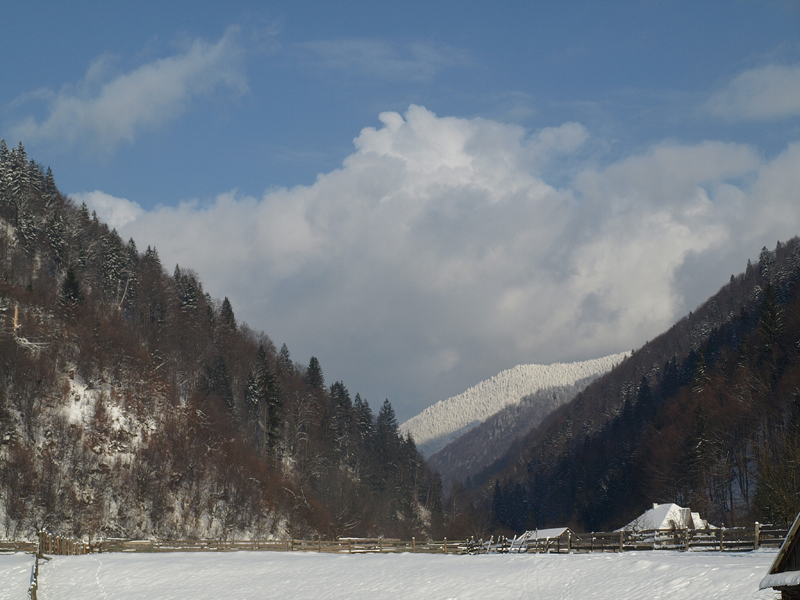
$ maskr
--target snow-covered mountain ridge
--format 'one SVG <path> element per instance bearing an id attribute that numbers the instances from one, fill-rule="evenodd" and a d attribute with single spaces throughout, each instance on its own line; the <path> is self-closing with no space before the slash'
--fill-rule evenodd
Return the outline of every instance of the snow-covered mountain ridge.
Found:
<path id="1" fill-rule="evenodd" d="M 400 430 L 406 434 L 410 433 L 422 454 L 427 458 L 461 435 L 472 429 L 507 406 L 519 403 L 522 398 L 543 389 L 572 385 L 578 380 L 607 372 L 627 357 L 629 353 L 619 353 L 596 359 L 569 363 L 556 363 L 549 365 L 530 364 L 522 365 L 503 371 L 491 378 L 479 383 L 458 395 L 439 402 L 427 408 L 401 425 Z"/>

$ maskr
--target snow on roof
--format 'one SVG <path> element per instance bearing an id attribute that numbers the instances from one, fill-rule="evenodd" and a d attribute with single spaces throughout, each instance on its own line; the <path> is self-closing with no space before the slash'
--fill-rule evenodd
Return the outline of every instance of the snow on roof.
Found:
<path id="1" fill-rule="evenodd" d="M 569 528 L 565 527 L 554 528 L 530 530 L 515 539 L 520 540 L 539 540 L 554 539 L 560 537 L 568 532 L 572 532 Z"/>
<path id="2" fill-rule="evenodd" d="M 771 587 L 779 587 L 800 586 L 800 571 L 788 571 L 779 573 L 769 574 L 764 577 L 760 583 L 759 589 L 765 589 Z"/>
<path id="3" fill-rule="evenodd" d="M 534 539 L 553 539 L 559 537 L 563 535 L 569 531 L 569 529 L 565 527 L 560 528 L 537 529 L 534 532 L 536 536 Z"/>
<path id="4" fill-rule="evenodd" d="M 796 586 L 800 585 L 800 571 L 780 571 L 784 568 L 796 546 L 793 541 L 798 534 L 800 527 L 800 512 L 790 528 L 768 573 L 760 582 L 759 589 L 764 589 L 769 587 L 788 586 Z"/>
<path id="5" fill-rule="evenodd" d="M 697 529 L 714 528 L 701 518 L 699 513 L 694 513 L 688 508 L 684 508 L 674 503 L 658 504 L 653 503 L 653 507 L 626 525 L 622 530 L 644 530 L 667 529 L 677 529 L 692 528 Z"/>

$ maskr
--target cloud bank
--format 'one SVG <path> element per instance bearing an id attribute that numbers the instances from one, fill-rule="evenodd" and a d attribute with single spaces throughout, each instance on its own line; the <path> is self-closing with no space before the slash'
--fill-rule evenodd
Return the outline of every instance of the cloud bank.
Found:
<path id="1" fill-rule="evenodd" d="M 800 65 L 783 66 L 779 65 L 768 65 L 746 71 L 737 76 L 723 89 L 711 97 L 705 108 L 714 115 L 734 120 L 773 120 L 800 115 Z"/>
<path id="2" fill-rule="evenodd" d="M 46 117 L 39 122 L 31 116 L 14 126 L 13 136 L 31 143 L 42 141 L 72 146 L 82 141 L 104 151 L 111 150 L 122 142 L 132 142 L 141 129 L 156 127 L 181 115 L 195 97 L 206 94 L 217 88 L 226 88 L 236 94 L 244 93 L 248 88 L 243 66 L 243 53 L 237 39 L 237 29 L 229 28 L 220 40 L 213 44 L 200 39 L 194 40 L 183 52 L 145 64 L 129 72 L 108 79 L 111 59 L 105 56 L 95 60 L 80 83 L 67 86 L 57 93 L 48 92 L 49 103 Z"/>
<path id="3" fill-rule="evenodd" d="M 149 211 L 131 210 L 126 201 L 85 199 L 102 217 L 123 218 L 121 233 L 143 245 L 155 245 L 169 270 L 176 263 L 197 269 L 211 294 L 230 297 L 238 317 L 287 345 L 301 362 L 316 354 L 329 379 L 338 378 L 376 403 L 389 396 L 403 420 L 432 403 L 517 364 L 587 359 L 637 347 L 715 291 L 764 245 L 800 233 L 800 145 L 792 145 L 772 160 L 764 160 L 750 146 L 726 143 L 660 144 L 602 169 L 584 167 L 565 189 L 547 183 L 548 163 L 578 152 L 589 134 L 576 122 L 535 132 L 490 120 L 441 117 L 413 104 L 404 115 L 392 112 L 380 114 L 381 127 L 363 129 L 340 169 L 319 176 L 314 185 L 270 190 L 258 199 L 229 191 L 208 202 L 195 201 Z M 699 273 L 687 274 L 688 263 L 702 266 Z"/>
<path id="4" fill-rule="evenodd" d="M 102 216 L 102 220 L 112 228 L 119 229 L 134 221 L 144 213 L 140 205 L 127 199 L 114 197 L 101 191 L 96 190 L 92 192 L 76 193 L 71 196 L 74 201 L 79 204 L 84 203 L 93 210 Z"/>

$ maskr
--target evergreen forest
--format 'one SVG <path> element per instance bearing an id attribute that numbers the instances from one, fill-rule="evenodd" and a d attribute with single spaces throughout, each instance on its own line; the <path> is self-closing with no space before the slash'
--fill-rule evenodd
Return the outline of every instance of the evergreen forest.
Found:
<path id="1" fill-rule="evenodd" d="M 155 248 L 140 249 L 58 191 L 51 171 L 29 159 L 22 144 L 13 149 L 0 142 L 0 538 L 31 539 L 39 529 L 86 538 L 241 539 L 280 537 L 335 539 L 340 537 L 463 538 L 518 533 L 526 529 L 566 525 L 585 532 L 619 528 L 656 502 L 674 502 L 691 508 L 716 525 L 734 526 L 755 521 L 787 525 L 800 509 L 800 238 L 780 242 L 727 282 L 718 293 L 523 434 L 498 461 L 462 482 L 455 482 L 443 497 L 441 478 L 425 463 L 410 436 L 402 436 L 390 401 L 371 404 L 340 381 L 327 382 L 317 357 L 295 361 L 288 348 L 237 319 L 232 302 L 205 294 L 199 275 L 186 265 L 165 269 Z"/>
<path id="2" fill-rule="evenodd" d="M 653 504 L 672 502 L 692 509 L 717 526 L 752 525 L 753 521 L 789 526 L 800 511 L 800 247 L 800 240 L 796 237 L 771 249 L 762 248 L 757 264 L 748 263 L 744 273 L 734 276 L 713 297 L 587 388 L 570 403 L 552 412 L 542 425 L 515 442 L 511 450 L 461 491 L 464 501 L 491 512 L 494 529 L 512 532 L 529 528 L 568 525 L 579 531 L 609 531 L 629 523 Z"/>
<path id="3" fill-rule="evenodd" d="M 339 381 L 327 385 L 318 359 L 295 362 L 285 344 L 278 348 L 267 335 L 238 322 L 230 300 L 210 298 L 195 271 L 177 265 L 168 272 L 154 247 L 141 250 L 58 191 L 52 173 L 29 159 L 22 144 L 10 150 L 2 141 L 0 157 L 0 538 L 31 538 L 38 529 L 81 537 L 236 538 L 295 537 L 334 539 L 341 536 L 440 537 L 442 524 L 441 483 L 425 464 L 412 439 L 401 435 L 389 400 L 374 407 Z"/>

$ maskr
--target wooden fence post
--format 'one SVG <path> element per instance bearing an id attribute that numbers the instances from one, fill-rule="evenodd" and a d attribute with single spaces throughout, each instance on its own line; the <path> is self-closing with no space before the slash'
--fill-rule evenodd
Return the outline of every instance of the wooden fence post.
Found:
<path id="1" fill-rule="evenodd" d="M 685 540 L 684 549 L 685 551 L 689 551 L 690 547 L 690 531 L 688 527 L 687 527 L 685 531 Z"/>
<path id="2" fill-rule="evenodd" d="M 754 534 L 754 550 L 757 550 L 759 548 L 759 544 L 760 540 L 759 541 L 760 533 L 760 524 L 757 520 L 755 523 Z"/>
<path id="3" fill-rule="evenodd" d="M 447 539 L 445 536 L 443 541 L 444 543 L 444 553 L 447 554 L 448 554 L 447 543 Z M 490 544 L 491 546 L 491 543 Z"/>
<path id="4" fill-rule="evenodd" d="M 415 551 L 415 538 L 416 537 L 412 536 L 412 553 L 416 552 Z"/>
<path id="5" fill-rule="evenodd" d="M 619 551 L 622 552 L 624 551 L 623 539 L 624 531 L 620 531 L 619 536 Z"/>
<path id="6" fill-rule="evenodd" d="M 724 551 L 723 540 L 723 527 L 720 527 L 719 532 L 719 549 L 721 552 Z"/>
<path id="7" fill-rule="evenodd" d="M 571 553 L 571 532 L 568 531 L 567 546 L 567 553 Z"/>

